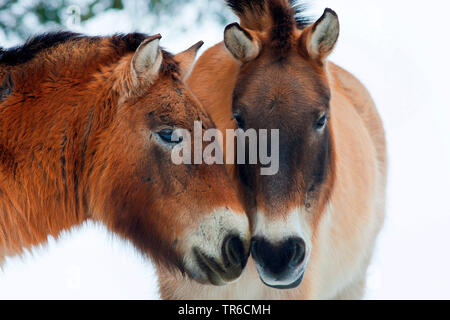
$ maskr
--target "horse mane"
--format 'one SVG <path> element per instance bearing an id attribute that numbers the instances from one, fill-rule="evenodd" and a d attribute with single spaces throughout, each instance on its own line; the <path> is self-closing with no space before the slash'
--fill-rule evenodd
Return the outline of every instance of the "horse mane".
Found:
<path id="1" fill-rule="evenodd" d="M 106 47 L 110 53 L 109 56 L 116 61 L 128 53 L 135 52 L 141 43 L 150 36 L 142 33 L 131 33 L 125 34 L 119 33 L 108 37 L 94 36 L 87 36 L 82 34 L 66 31 L 59 31 L 41 34 L 28 39 L 24 44 L 8 49 L 0 48 L 0 67 L 11 67 L 20 65 L 31 61 L 40 54 L 59 45 L 65 44 L 65 48 L 69 49 L 74 46 L 76 42 L 85 41 L 87 45 L 103 46 L 103 41 L 107 39 Z M 169 52 L 162 50 L 164 59 L 161 67 L 161 71 L 166 74 L 175 73 L 179 73 L 179 68 L 177 63 Z"/>
<path id="2" fill-rule="evenodd" d="M 0 64 L 8 66 L 13 66 L 24 63 L 30 60 L 38 53 L 44 50 L 55 46 L 60 43 L 62 43 L 73 40 L 80 39 L 81 35 L 76 33 L 70 32 L 53 32 L 49 33 L 46 33 L 30 38 L 22 45 L 17 46 L 9 49 L 0 48 Z"/>
<path id="3" fill-rule="evenodd" d="M 295 0 L 227 0 L 227 4 L 239 18 L 242 26 L 249 29 L 260 31 L 270 29 L 272 47 L 277 50 L 282 51 L 287 51 L 290 47 L 291 41 L 290 41 L 294 28 L 303 29 L 312 23 L 311 19 L 304 14 L 307 8 L 305 4 Z"/>
<path id="4" fill-rule="evenodd" d="M 304 13 L 308 7 L 305 3 L 303 3 L 298 0 L 227 0 L 228 5 L 240 19 L 244 27 L 256 30 L 261 30 L 268 27 L 260 22 L 273 15 L 274 20 L 272 24 L 276 25 L 283 21 L 286 17 L 293 17 L 297 28 L 302 29 L 308 26 L 313 22 L 311 18 Z M 276 12 L 277 8 L 283 8 L 281 15 Z"/>

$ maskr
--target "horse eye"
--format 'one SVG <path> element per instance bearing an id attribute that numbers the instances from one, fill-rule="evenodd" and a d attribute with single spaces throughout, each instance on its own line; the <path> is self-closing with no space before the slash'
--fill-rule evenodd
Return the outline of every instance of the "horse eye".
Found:
<path id="1" fill-rule="evenodd" d="M 232 118 L 235 120 L 238 128 L 243 128 L 245 127 L 245 123 L 244 119 L 239 115 L 240 114 L 234 113 Z"/>
<path id="2" fill-rule="evenodd" d="M 171 129 L 164 129 L 158 132 L 157 131 L 157 135 L 165 142 L 169 144 L 176 144 L 180 143 L 183 139 L 183 136 L 177 137 L 179 139 L 173 139 L 173 130 Z"/>
<path id="3" fill-rule="evenodd" d="M 324 128 L 327 123 L 329 117 L 328 114 L 324 114 L 317 120 L 315 124 L 315 128 L 316 130 L 320 130 Z"/>

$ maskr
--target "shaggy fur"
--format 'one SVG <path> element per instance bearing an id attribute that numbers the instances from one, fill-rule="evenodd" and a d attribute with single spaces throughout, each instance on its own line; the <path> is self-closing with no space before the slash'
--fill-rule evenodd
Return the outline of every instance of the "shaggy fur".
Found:
<path id="1" fill-rule="evenodd" d="M 131 69 L 131 60 L 136 50 L 145 39 L 152 41 L 160 36 L 149 37 L 139 33 L 114 35 L 110 37 L 91 37 L 65 32 L 47 34 L 31 38 L 25 45 L 0 52 L 0 261 L 6 256 L 18 254 L 24 249 L 45 242 L 49 235 L 57 237 L 61 231 L 90 219 L 101 222 L 118 235 L 131 240 L 138 249 L 170 268 L 175 266 L 183 270 L 184 255 L 180 247 L 184 235 L 195 229 L 205 217 L 217 208 L 229 208 L 238 212 L 243 212 L 230 181 L 223 167 L 202 165 L 194 166 L 175 166 L 170 159 L 170 152 L 157 143 L 156 133 L 162 128 L 176 126 L 192 129 L 195 120 L 201 120 L 206 130 L 214 125 L 182 80 L 185 72 L 179 65 L 190 67 L 195 55 L 190 52 L 174 56 L 162 50 L 162 63 L 156 79 L 150 83 L 134 78 Z"/>

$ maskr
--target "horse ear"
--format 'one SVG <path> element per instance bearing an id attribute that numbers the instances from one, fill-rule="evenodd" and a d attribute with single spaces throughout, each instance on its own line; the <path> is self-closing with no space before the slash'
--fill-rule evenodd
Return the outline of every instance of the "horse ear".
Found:
<path id="1" fill-rule="evenodd" d="M 161 38 L 160 34 L 152 36 L 143 41 L 137 49 L 131 61 L 131 72 L 135 86 L 141 87 L 142 86 L 146 87 L 152 84 L 156 79 L 159 73 L 163 58 L 161 50 L 159 46 L 159 42 Z"/>
<path id="2" fill-rule="evenodd" d="M 338 38 L 340 28 L 337 14 L 331 9 L 327 8 L 319 19 L 315 23 L 304 30 L 300 38 L 301 46 L 311 58 L 320 62 L 324 62 L 325 60 L 334 48 Z"/>
<path id="3" fill-rule="evenodd" d="M 180 74 L 182 78 L 183 79 L 187 78 L 190 74 L 193 68 L 194 64 L 195 58 L 199 49 L 201 48 L 204 43 L 203 41 L 200 41 L 195 44 L 186 50 L 174 56 L 174 58 L 178 63 L 180 67 Z"/>
<path id="4" fill-rule="evenodd" d="M 224 42 L 226 47 L 233 57 L 238 60 L 244 63 L 250 61 L 254 59 L 259 55 L 260 49 L 260 44 L 258 40 L 255 35 L 253 35 L 247 30 L 243 28 L 237 23 L 232 23 L 225 28 L 224 33 Z"/>

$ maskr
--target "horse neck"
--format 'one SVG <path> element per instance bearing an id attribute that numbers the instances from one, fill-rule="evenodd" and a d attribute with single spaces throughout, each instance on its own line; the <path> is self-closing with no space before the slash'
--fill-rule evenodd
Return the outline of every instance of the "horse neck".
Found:
<path id="1" fill-rule="evenodd" d="M 61 232 L 82 223 L 89 217 L 88 200 L 89 185 L 88 180 L 98 134 L 112 121 L 117 103 L 117 93 L 112 88 L 114 84 L 104 82 L 110 76 L 106 73 L 92 77 L 88 80 L 78 78 L 64 79 L 62 86 L 45 94 L 44 84 L 23 84 L 30 91 L 18 92 L 2 103 L 0 114 L 0 260 L 6 256 L 20 254 L 24 249 L 46 242 L 49 236 L 57 237 Z"/>

